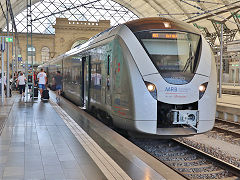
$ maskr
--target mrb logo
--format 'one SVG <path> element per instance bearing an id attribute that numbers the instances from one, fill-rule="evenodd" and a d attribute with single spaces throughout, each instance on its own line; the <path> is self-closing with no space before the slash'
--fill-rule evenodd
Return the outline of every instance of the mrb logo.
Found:
<path id="1" fill-rule="evenodd" d="M 165 90 L 165 92 L 177 92 L 177 87 L 166 87 Z"/>

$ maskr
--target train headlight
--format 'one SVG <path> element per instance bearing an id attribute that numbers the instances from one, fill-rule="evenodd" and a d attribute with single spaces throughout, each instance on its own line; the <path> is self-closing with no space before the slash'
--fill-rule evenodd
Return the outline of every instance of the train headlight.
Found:
<path id="1" fill-rule="evenodd" d="M 204 83 L 199 86 L 199 99 L 201 99 L 205 92 L 207 88 L 208 82 Z"/>
<path id="2" fill-rule="evenodd" d="M 153 98 L 157 100 L 157 91 L 156 87 L 153 83 L 147 82 L 145 82 L 145 84 L 148 90 L 152 96 Z"/>
<path id="3" fill-rule="evenodd" d="M 150 83 L 147 85 L 148 92 L 149 91 L 150 92 L 154 92 L 156 88 L 154 84 Z"/>
<path id="4" fill-rule="evenodd" d="M 202 92 L 203 92 L 207 89 L 206 88 L 204 85 L 200 85 L 199 87 L 199 91 Z"/>

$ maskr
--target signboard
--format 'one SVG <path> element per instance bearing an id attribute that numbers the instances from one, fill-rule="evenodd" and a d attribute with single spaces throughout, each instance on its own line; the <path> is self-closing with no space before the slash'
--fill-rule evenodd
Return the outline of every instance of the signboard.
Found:
<path id="1" fill-rule="evenodd" d="M 7 42 L 13 42 L 13 37 L 6 37 L 5 40 Z"/>
<path id="2" fill-rule="evenodd" d="M 22 57 L 18 57 L 18 61 L 22 61 Z"/>

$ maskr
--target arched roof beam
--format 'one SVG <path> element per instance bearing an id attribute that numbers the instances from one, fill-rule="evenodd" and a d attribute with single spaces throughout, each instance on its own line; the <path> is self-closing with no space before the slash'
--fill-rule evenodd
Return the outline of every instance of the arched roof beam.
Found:
<path id="1" fill-rule="evenodd" d="M 172 18 L 174 18 L 168 10 L 161 5 L 158 1 L 154 0 L 153 1 L 154 3 L 166 13 Z"/>
<path id="2" fill-rule="evenodd" d="M 237 18 L 237 14 L 240 10 L 239 10 L 235 12 L 231 11 L 228 11 L 232 14 L 229 16 L 229 20 L 232 16 L 234 20 L 237 24 L 236 26 L 237 26 L 239 32 L 240 34 L 240 21 L 238 17 Z M 227 0 L 220 0 L 225 4 L 229 4 L 229 1 Z"/>
<path id="3" fill-rule="evenodd" d="M 160 11 L 156 8 L 156 4 L 153 5 L 153 1 L 149 0 L 143 0 L 144 2 L 150 6 L 151 6 L 151 8 L 157 12 L 158 12 Z M 157 13 L 156 14 L 157 16 Z"/>
<path id="4" fill-rule="evenodd" d="M 0 4 L 1 8 L 4 18 L 7 19 L 5 14 L 1 1 Z"/>
<path id="5" fill-rule="evenodd" d="M 172 1 L 182 10 L 186 17 L 187 15 L 188 19 L 190 16 L 186 9 L 184 8 L 183 7 L 178 1 L 174 0 Z M 180 0 L 180 2 L 181 2 L 181 1 Z"/>
<path id="6" fill-rule="evenodd" d="M 209 11 L 205 11 L 189 18 L 184 20 L 185 21 L 189 23 L 195 22 L 205 19 L 212 17 L 216 15 L 218 15 L 231 11 L 229 10 L 234 10 L 240 8 L 240 5 L 234 5 L 240 2 L 240 0 L 235 2 L 234 2 L 227 5 L 225 5 L 221 7 L 219 7 Z M 216 12 L 213 14 L 212 12 L 222 9 L 225 7 L 226 9 L 223 10 Z M 201 17 L 198 16 L 200 16 L 205 15 L 203 14 L 208 14 L 208 15 Z M 228 6 L 232 6 L 234 7 L 230 7 Z M 195 19 L 192 18 L 196 18 L 197 19 Z M 194 19 L 193 20 L 192 20 L 190 19 Z M 196 17 L 200 17 L 198 18 Z"/>
<path id="7" fill-rule="evenodd" d="M 223 20 L 225 20 L 234 24 L 238 24 L 238 23 L 231 21 L 222 16 L 217 15 L 216 13 L 212 13 L 211 11 L 207 11 L 206 13 L 208 13 L 212 14 L 212 15 L 217 17 Z M 180 0 L 183 2 L 191 6 L 204 12 L 205 12 L 201 7 L 199 7 L 195 5 L 189 3 L 184 0 Z"/>
<path id="8" fill-rule="evenodd" d="M 131 5 L 130 4 L 125 2 L 126 1 L 118 0 L 112 0 L 114 1 L 125 7 L 131 11 L 139 17 L 146 17 L 143 15 L 144 14 L 139 11 L 135 9 L 137 8 L 135 8 Z"/>

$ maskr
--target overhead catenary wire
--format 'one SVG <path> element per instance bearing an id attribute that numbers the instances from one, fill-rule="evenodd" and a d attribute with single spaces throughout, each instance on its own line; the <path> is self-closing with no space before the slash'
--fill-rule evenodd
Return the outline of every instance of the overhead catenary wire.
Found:
<path id="1" fill-rule="evenodd" d="M 240 26 L 240 24 L 236 22 L 230 20 L 222 16 L 220 16 L 215 13 L 209 12 L 211 11 L 206 11 L 200 7 L 187 2 L 184 0 L 180 0 L 180 2 L 184 2 L 184 3 L 193 7 L 204 12 L 211 14 L 219 18 L 234 24 L 238 26 Z"/>
<path id="2" fill-rule="evenodd" d="M 213 2 L 209 1 L 199 0 L 186 0 L 189 1 L 200 3 L 205 3 L 219 5 L 226 5 L 223 3 Z"/>
<path id="3" fill-rule="evenodd" d="M 186 21 L 194 18 L 202 15 L 208 13 L 206 12 L 211 12 L 223 9 L 223 8 L 227 8 L 228 6 L 232 6 L 238 3 L 240 3 L 240 0 L 236 1 L 232 3 L 219 7 L 211 10 L 206 11 L 205 9 L 204 12 L 201 13 L 197 15 L 191 17 L 184 20 L 182 21 Z M 217 15 L 219 12 L 216 12 Z M 237 8 L 239 7 L 235 7 L 233 8 Z"/>
<path id="4" fill-rule="evenodd" d="M 200 12 L 195 12 L 191 13 L 173 13 L 165 14 L 167 13 L 163 14 L 159 13 L 158 16 L 172 15 L 177 15 L 175 16 L 180 15 L 193 14 L 200 14 Z"/>

